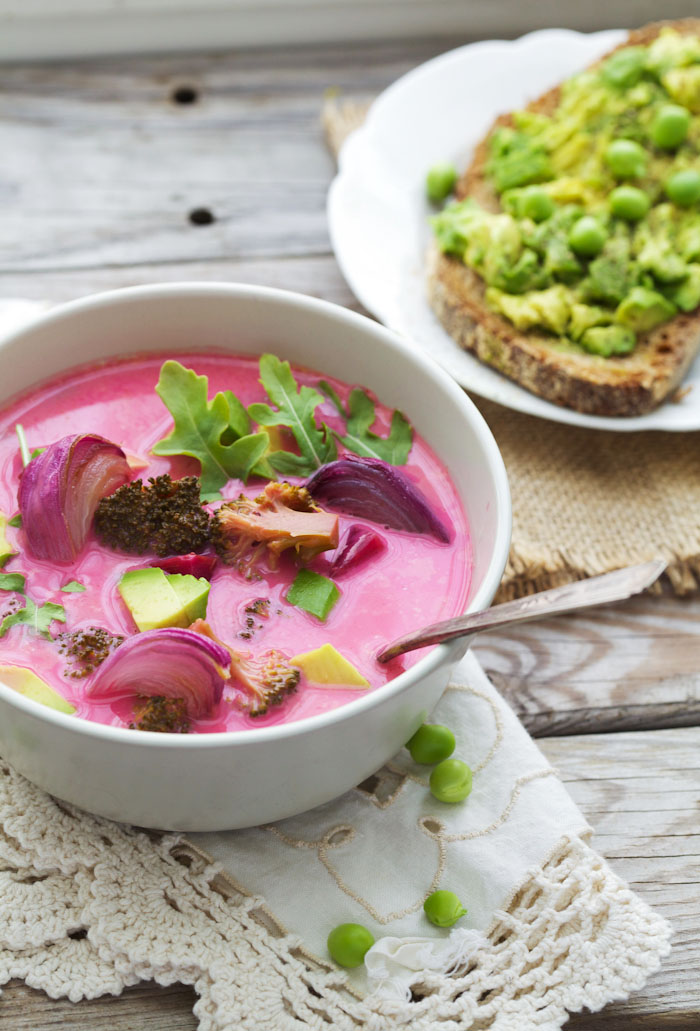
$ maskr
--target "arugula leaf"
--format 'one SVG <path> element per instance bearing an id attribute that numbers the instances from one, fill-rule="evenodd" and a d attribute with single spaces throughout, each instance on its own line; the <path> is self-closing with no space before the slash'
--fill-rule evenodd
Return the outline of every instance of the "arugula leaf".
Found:
<path id="1" fill-rule="evenodd" d="M 327 381 L 320 381 L 319 387 L 335 406 L 340 414 L 346 421 L 346 436 L 337 435 L 347 449 L 359 455 L 377 458 L 393 465 L 402 465 L 406 463 L 412 444 L 413 431 L 411 425 L 402 413 L 397 410 L 393 411 L 389 435 L 382 438 L 369 430 L 375 420 L 375 404 L 364 390 L 355 387 L 349 394 L 347 410 L 343 405 L 336 391 Z"/>
<path id="2" fill-rule="evenodd" d="M 47 639 L 51 639 L 50 631 L 50 624 L 54 620 L 66 623 L 66 616 L 63 606 L 49 603 L 37 607 L 31 599 L 27 598 L 25 607 L 5 617 L 0 624 L 0 639 L 14 625 L 23 624 L 27 625 L 36 632 Z"/>
<path id="3" fill-rule="evenodd" d="M 17 528 L 21 527 L 22 523 L 21 514 L 19 513 L 15 515 L 15 516 L 8 520 L 8 525 Z"/>
<path id="4" fill-rule="evenodd" d="M 198 459 L 201 465 L 201 485 L 203 498 L 215 495 L 229 479 L 240 478 L 245 482 L 263 457 L 268 447 L 269 439 L 265 432 L 249 433 L 250 422 L 244 408 L 230 391 L 217 393 L 210 402 L 207 397 L 209 379 L 185 368 L 178 361 L 168 360 L 162 366 L 156 391 L 173 416 L 174 428 L 168 436 L 154 445 L 152 453 L 163 456 L 186 455 Z"/>
<path id="5" fill-rule="evenodd" d="M 297 475 L 307 475 L 336 458 L 337 451 L 333 435 L 327 426 L 317 427 L 314 416 L 315 409 L 324 401 L 322 395 L 315 389 L 305 385 L 298 387 L 287 361 L 282 361 L 272 354 L 264 354 L 260 360 L 260 370 L 261 382 L 276 410 L 263 403 L 255 403 L 249 406 L 248 413 L 259 425 L 266 426 L 282 425 L 291 429 L 301 453 L 297 455 L 284 451 L 273 451 L 266 458 L 274 469 L 284 474 Z"/>
<path id="6" fill-rule="evenodd" d="M 0 573 L 0 590 L 9 591 L 14 591 L 23 594 L 25 589 L 25 575 L 16 572 L 14 573 Z"/>
<path id="7" fill-rule="evenodd" d="M 76 580 L 72 580 L 67 583 L 61 587 L 61 592 L 72 593 L 76 593 L 83 592 L 86 590 L 85 586 Z"/>

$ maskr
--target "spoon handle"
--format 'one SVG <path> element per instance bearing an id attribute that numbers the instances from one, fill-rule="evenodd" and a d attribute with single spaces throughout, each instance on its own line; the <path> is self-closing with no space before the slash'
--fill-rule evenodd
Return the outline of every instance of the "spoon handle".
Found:
<path id="1" fill-rule="evenodd" d="M 642 591 L 656 581 L 666 567 L 665 561 L 656 560 L 620 569 L 613 572 L 571 583 L 496 606 L 489 609 L 443 621 L 414 632 L 396 640 L 376 656 L 383 664 L 401 654 L 424 647 L 518 623 L 564 613 L 573 610 L 624 600 Z"/>

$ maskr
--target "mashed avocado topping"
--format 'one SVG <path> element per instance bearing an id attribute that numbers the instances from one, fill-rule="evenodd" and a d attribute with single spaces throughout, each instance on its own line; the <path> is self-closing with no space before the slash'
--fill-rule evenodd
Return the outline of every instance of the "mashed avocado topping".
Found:
<path id="1" fill-rule="evenodd" d="M 551 117 L 527 110 L 513 114 L 513 125 L 499 128 L 491 135 L 486 173 L 500 200 L 500 212 L 486 211 L 472 199 L 452 203 L 431 220 L 440 250 L 461 259 L 486 281 L 486 304 L 522 330 L 541 329 L 559 338 L 561 344 L 605 357 L 627 354 L 634 349 L 638 335 L 700 304 L 700 39 L 665 27 L 649 46 L 630 46 L 613 54 L 599 66 L 576 75 L 562 85 L 560 104 Z"/>

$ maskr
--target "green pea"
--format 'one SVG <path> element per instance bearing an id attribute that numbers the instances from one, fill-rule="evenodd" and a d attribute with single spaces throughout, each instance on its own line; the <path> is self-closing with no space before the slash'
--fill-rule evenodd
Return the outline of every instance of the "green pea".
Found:
<path id="1" fill-rule="evenodd" d="M 629 221 L 636 221 L 645 217 L 651 205 L 651 199 L 646 192 L 636 187 L 628 185 L 622 185 L 612 191 L 609 198 L 610 210 L 614 215 Z"/>
<path id="2" fill-rule="evenodd" d="M 583 216 L 576 221 L 569 232 L 568 241 L 572 250 L 578 254 L 589 257 L 599 254 L 603 247 L 606 239 L 606 232 L 598 220 L 592 216 Z"/>
<path id="3" fill-rule="evenodd" d="M 429 784 L 432 795 L 441 802 L 450 803 L 456 803 L 462 801 L 470 794 L 472 786 L 472 773 L 470 767 L 459 759 L 449 758 L 437 764 L 431 773 Z"/>
<path id="4" fill-rule="evenodd" d="M 455 924 L 457 920 L 466 915 L 467 911 L 455 893 L 447 890 L 437 890 L 430 895 L 424 903 L 423 908 L 428 920 L 433 924 L 440 927 L 449 927 Z"/>
<path id="5" fill-rule="evenodd" d="M 700 172 L 691 169 L 687 169 L 675 173 L 665 182 L 665 191 L 670 200 L 677 205 L 684 207 L 690 206 L 700 200 Z"/>
<path id="6" fill-rule="evenodd" d="M 457 179 L 457 171 L 451 163 L 440 163 L 433 166 L 428 172 L 426 178 L 426 192 L 429 200 L 435 204 L 439 204 L 452 193 Z"/>
<path id="7" fill-rule="evenodd" d="M 605 160 L 613 175 L 617 178 L 637 178 L 643 176 L 646 168 L 646 154 L 643 148 L 637 143 L 631 140 L 623 139 L 616 139 L 609 144 L 605 152 Z"/>
<path id="8" fill-rule="evenodd" d="M 374 943 L 374 938 L 368 929 L 361 925 L 353 923 L 344 923 L 334 928 L 328 936 L 327 943 L 328 951 L 334 961 L 341 966 L 349 968 L 360 966 L 363 962 L 366 953 Z"/>
<path id="9" fill-rule="evenodd" d="M 524 190 L 523 191 L 520 201 L 520 213 L 522 217 L 529 218 L 538 223 L 544 221 L 552 215 L 555 209 L 555 204 L 551 197 L 541 187 L 531 187 Z"/>
<path id="10" fill-rule="evenodd" d="M 445 726 L 441 725 L 423 724 L 405 745 L 414 761 L 421 764 L 430 764 L 437 763 L 449 757 L 455 749 L 455 737 L 451 730 Z"/>
<path id="11" fill-rule="evenodd" d="M 691 116 L 689 111 L 680 105 L 668 104 L 660 108 L 653 119 L 650 130 L 650 135 L 653 143 L 658 147 L 664 149 L 676 149 L 686 138 L 691 122 Z"/>

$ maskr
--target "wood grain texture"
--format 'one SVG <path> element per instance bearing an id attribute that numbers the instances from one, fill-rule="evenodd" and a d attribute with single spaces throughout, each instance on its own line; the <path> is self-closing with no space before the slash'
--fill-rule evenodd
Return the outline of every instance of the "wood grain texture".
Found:
<path id="1" fill-rule="evenodd" d="M 479 637 L 473 649 L 488 674 L 534 737 L 680 726 L 697 726 L 700 721 L 700 599 L 645 595 L 618 606 L 609 606 L 577 615 L 565 616 Z"/>
<path id="2" fill-rule="evenodd" d="M 324 49 L 234 52 L 212 56 L 99 60 L 83 64 L 3 67 L 0 72 L 0 295 L 60 301 L 102 289 L 155 281 L 231 279 L 295 289 L 358 309 L 331 254 L 325 219 L 325 196 L 334 166 L 323 145 L 319 117 L 324 90 L 334 86 L 359 99 L 372 97 L 405 70 L 464 40 L 452 39 Z M 480 639 L 474 650 L 554 763 L 598 833 L 597 846 L 644 897 L 672 920 L 676 931 L 674 953 L 645 990 L 626 1003 L 571 1020 L 572 1031 L 696 1031 L 700 1026 L 700 941 L 698 815 L 700 601 L 645 597 L 617 608 L 551 621 Z M 9 1031 L 61 1028 L 119 1031 L 192 1031 L 194 994 L 188 987 L 141 985 L 120 996 L 73 1005 L 13 983 L 0 1000 L 0 1025 Z M 178 106 L 171 100 L 173 89 L 184 83 L 198 91 L 194 104 Z M 210 225 L 191 225 L 187 216 L 196 207 L 208 207 L 215 219 Z M 654 730 L 688 723 L 693 729 Z"/>
<path id="3" fill-rule="evenodd" d="M 327 254 L 330 250 L 325 215 L 325 196 L 335 163 L 323 145 L 319 114 L 324 91 L 331 88 L 372 96 L 410 67 L 444 48 L 444 41 L 346 50 L 339 48 L 269 52 L 240 52 L 204 57 L 104 60 L 77 65 L 0 68 L 1 125 L 4 157 L 0 183 L 3 225 L 0 237 L 0 272 L 135 266 L 162 263 Z M 171 99 L 173 89 L 182 82 L 195 86 L 199 99 L 192 105 L 176 105 Z M 212 212 L 216 221 L 207 226 L 191 226 L 187 214 L 203 206 Z"/>

